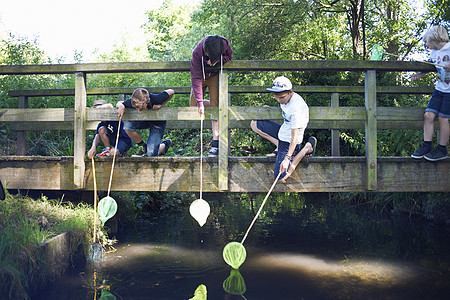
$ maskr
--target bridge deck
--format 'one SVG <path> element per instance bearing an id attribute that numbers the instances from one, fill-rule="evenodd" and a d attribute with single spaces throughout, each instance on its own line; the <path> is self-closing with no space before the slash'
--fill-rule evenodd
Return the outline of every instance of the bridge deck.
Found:
<path id="1" fill-rule="evenodd" d="M 111 191 L 199 191 L 199 157 L 185 157 L 133 158 L 128 157 L 116 159 Z M 299 165 L 295 173 L 284 183 L 277 184 L 274 191 L 285 192 L 365 192 L 367 183 L 366 161 L 365 157 L 313 157 L 304 159 Z M 404 157 L 378 157 L 377 192 L 403 192 L 407 191 L 450 192 L 450 159 L 435 163 Z M 73 157 L 47 157 L 7 156 L 0 158 L 0 177 L 8 189 L 28 189 L 69 190 L 76 189 L 73 178 Z M 267 192 L 273 182 L 273 171 L 274 159 L 262 157 L 229 157 L 228 180 L 228 192 Z M 203 158 L 203 192 L 215 192 L 220 190 L 218 184 L 218 158 Z M 112 162 L 112 158 L 96 158 L 95 162 L 98 190 L 107 190 Z M 85 190 L 93 190 L 92 168 L 90 160 L 86 160 L 85 183 Z"/>

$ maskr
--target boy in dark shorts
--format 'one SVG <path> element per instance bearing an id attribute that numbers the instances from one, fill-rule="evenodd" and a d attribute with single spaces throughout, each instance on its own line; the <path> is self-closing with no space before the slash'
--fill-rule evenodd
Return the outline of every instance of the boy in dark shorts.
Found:
<path id="1" fill-rule="evenodd" d="M 270 120 L 251 120 L 251 128 L 262 137 L 268 140 L 277 146 L 275 167 L 274 168 L 274 176 L 276 179 L 280 172 L 280 180 L 285 180 L 291 175 L 297 165 L 305 155 L 313 155 L 315 152 L 317 141 L 315 137 L 310 137 L 304 147 L 302 148 L 303 135 L 309 121 L 309 109 L 303 98 L 292 90 L 292 84 L 288 78 L 282 76 L 275 79 L 272 87 L 267 89 L 272 92 L 275 98 L 279 102 L 284 121 L 282 125 Z"/>
<path id="2" fill-rule="evenodd" d="M 134 156 L 154 156 L 165 155 L 172 143 L 170 139 L 167 139 L 162 142 L 161 141 L 163 137 L 166 125 L 166 121 L 124 121 L 124 129 L 135 143 L 143 148 Z M 116 106 L 119 118 L 122 118 L 127 108 L 142 111 L 146 109 L 159 109 L 167 103 L 174 95 L 174 91 L 171 89 L 166 90 L 158 94 L 149 93 L 145 88 L 138 88 L 133 91 L 132 97 L 124 101 L 119 101 Z M 143 141 L 140 135 L 137 131 L 139 129 L 149 129 L 149 135 L 146 145 Z"/>
<path id="3" fill-rule="evenodd" d="M 97 147 L 100 141 L 104 144 L 105 148 L 100 154 L 97 154 L 97 156 L 114 156 L 116 138 L 117 140 L 118 121 L 101 121 L 97 127 L 96 134 L 93 141 L 91 149 L 87 153 L 88 158 L 91 159 L 95 155 Z M 132 141 L 123 128 L 125 122 L 121 122 L 119 138 L 117 147 L 117 151 L 116 156 L 125 156 L 127 152 L 132 146 Z M 113 108 L 112 104 L 108 103 L 104 100 L 95 100 L 93 106 L 95 108 Z"/>
<path id="4" fill-rule="evenodd" d="M 448 154 L 447 145 L 449 140 L 450 128 L 448 121 L 450 114 L 450 46 L 448 34 L 445 28 L 435 25 L 426 32 L 423 38 L 427 48 L 431 49 L 430 60 L 435 63 L 438 74 L 438 78 L 435 89 L 432 95 L 424 115 L 424 141 L 417 151 L 410 156 L 416 159 L 424 158 L 430 161 L 439 161 L 447 158 Z M 434 120 L 437 115 L 440 127 L 438 143 L 437 147 L 433 149 L 432 145 L 432 141 L 434 133 Z M 419 80 L 425 73 L 421 72 L 411 76 L 411 80 Z"/>

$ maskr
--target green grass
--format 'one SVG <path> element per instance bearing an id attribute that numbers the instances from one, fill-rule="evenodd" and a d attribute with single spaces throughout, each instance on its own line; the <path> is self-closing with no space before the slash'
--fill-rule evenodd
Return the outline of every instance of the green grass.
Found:
<path id="1" fill-rule="evenodd" d="M 76 206 L 69 202 L 65 203 L 61 200 L 50 200 L 43 196 L 36 200 L 20 196 L 14 196 L 7 193 L 6 199 L 0 202 L 0 283 L 0 299 L 28 299 L 30 290 L 38 285 L 42 276 L 42 259 L 39 249 L 39 245 L 50 238 L 69 230 L 75 238 L 71 246 L 75 251 L 80 245 L 88 246 L 92 241 L 93 208 L 88 205 L 82 203 Z M 101 242 L 105 245 L 112 242 L 106 239 L 106 235 L 99 226 L 98 230 Z"/>

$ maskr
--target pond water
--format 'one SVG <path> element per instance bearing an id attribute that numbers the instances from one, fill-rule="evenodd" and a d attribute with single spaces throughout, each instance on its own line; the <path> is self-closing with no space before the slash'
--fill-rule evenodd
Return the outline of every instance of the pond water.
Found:
<path id="1" fill-rule="evenodd" d="M 202 284 L 206 287 L 208 299 L 424 299 L 447 299 L 450 292 L 450 231 L 448 227 L 435 225 L 420 220 L 380 215 L 356 207 L 350 208 L 328 199 L 328 194 L 272 194 L 244 243 L 248 256 L 238 272 L 232 271 L 222 258 L 223 246 L 232 241 L 240 242 L 257 211 L 265 195 L 259 194 L 226 194 L 206 193 L 203 197 L 211 206 L 211 213 L 206 224 L 201 228 L 190 215 L 188 208 L 128 225 L 117 234 L 116 252 L 106 253 L 101 265 L 87 265 L 84 269 L 71 271 L 33 299 L 187 299 L 194 297 L 194 291 Z"/>

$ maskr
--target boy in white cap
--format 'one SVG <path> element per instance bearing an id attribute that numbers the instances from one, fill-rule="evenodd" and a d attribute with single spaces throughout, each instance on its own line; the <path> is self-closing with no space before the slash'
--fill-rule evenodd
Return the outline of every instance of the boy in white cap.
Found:
<path id="1" fill-rule="evenodd" d="M 303 135 L 309 121 L 309 109 L 303 98 L 292 90 L 292 84 L 288 78 L 282 76 L 276 78 L 273 82 L 273 87 L 266 89 L 272 92 L 275 98 L 280 104 L 284 121 L 282 125 L 270 120 L 251 120 L 251 128 L 262 137 L 273 143 L 278 148 L 272 153 L 276 153 L 276 160 L 274 170 L 274 176 L 276 179 L 280 172 L 280 180 L 284 180 L 288 178 L 295 169 L 297 165 L 305 155 L 314 155 L 316 147 L 317 141 L 316 137 L 310 137 L 304 147 L 302 148 Z"/>

